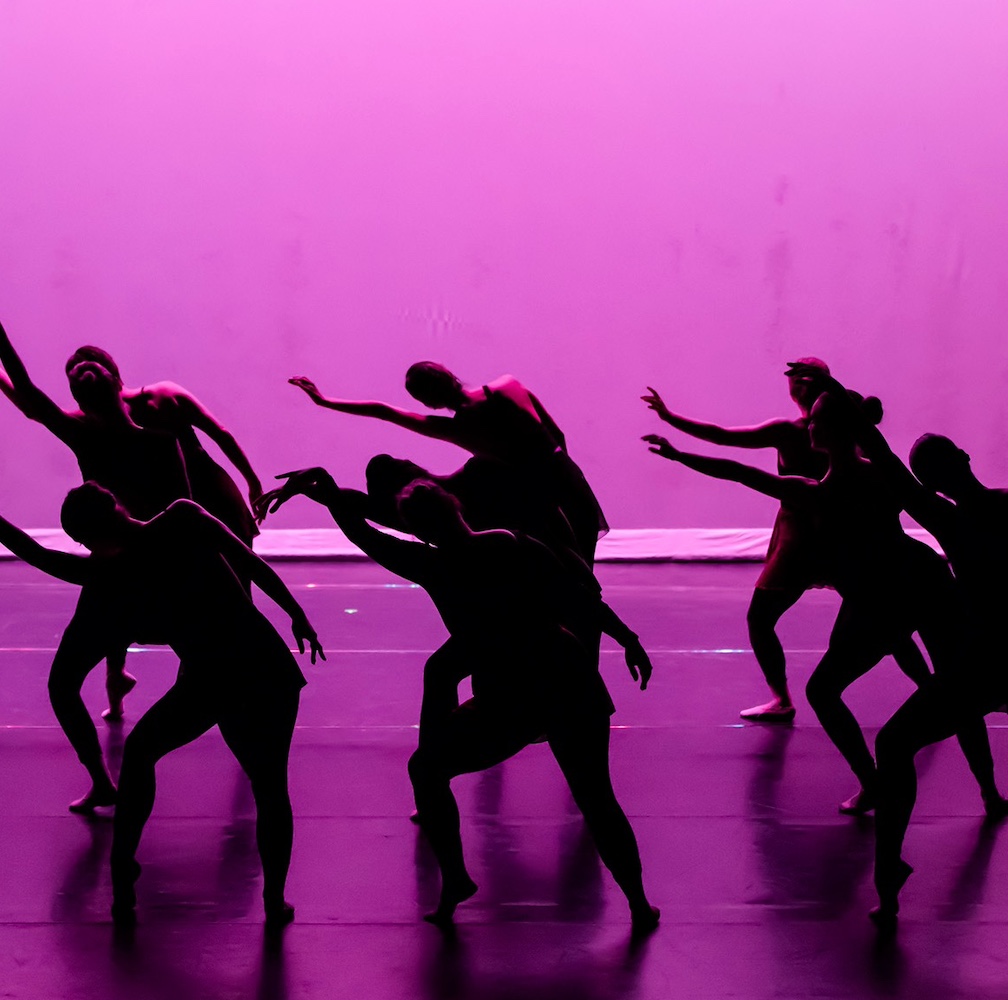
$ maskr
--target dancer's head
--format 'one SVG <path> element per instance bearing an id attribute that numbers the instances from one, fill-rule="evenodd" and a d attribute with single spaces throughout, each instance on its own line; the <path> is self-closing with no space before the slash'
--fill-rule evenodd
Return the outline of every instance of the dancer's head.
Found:
<path id="1" fill-rule="evenodd" d="M 375 455 L 368 463 L 365 472 L 367 492 L 377 519 L 382 523 L 395 527 L 402 527 L 402 520 L 398 508 L 398 499 L 403 490 L 415 480 L 432 478 L 427 470 L 408 460 L 395 458 L 386 454 Z"/>
<path id="2" fill-rule="evenodd" d="M 464 399 L 463 385 L 455 375 L 442 365 L 432 361 L 423 361 L 411 365 L 406 374 L 405 387 L 408 393 L 424 405 L 434 409 L 456 409 Z"/>
<path id="3" fill-rule="evenodd" d="M 65 371 L 68 377 L 73 369 L 82 362 L 95 362 L 111 374 L 120 389 L 124 386 L 120 372 L 116 363 L 109 353 L 103 349 L 92 345 L 85 345 L 76 349 L 66 362 Z"/>
<path id="4" fill-rule="evenodd" d="M 810 412 L 813 405 L 822 391 L 814 372 L 804 370 L 800 372 L 790 371 L 786 373 L 789 385 L 789 394 L 794 402 L 806 413 Z M 801 366 L 805 369 L 814 369 L 828 376 L 830 372 L 826 363 L 816 357 L 805 357 L 797 360 L 794 365 Z"/>
<path id="5" fill-rule="evenodd" d="M 91 480 L 69 491 L 62 505 L 60 518 L 63 529 L 73 539 L 91 550 L 101 549 L 115 543 L 129 520 L 129 515 L 112 493 Z"/>
<path id="6" fill-rule="evenodd" d="M 71 393 L 83 412 L 102 415 L 122 408 L 121 391 L 122 383 L 117 374 L 111 371 L 102 364 L 93 360 L 79 360 L 67 373 Z"/>
<path id="7" fill-rule="evenodd" d="M 832 456 L 854 451 L 856 447 L 856 432 L 849 415 L 848 404 L 835 398 L 829 393 L 821 393 L 810 410 L 809 432 L 810 442 L 814 450 L 826 452 Z"/>
<path id="8" fill-rule="evenodd" d="M 420 479 L 410 483 L 398 496 L 398 510 L 403 523 L 412 534 L 423 541 L 437 545 L 441 545 L 454 539 L 465 533 L 466 527 L 460 503 L 454 496 L 432 481 Z"/>
<path id="9" fill-rule="evenodd" d="M 882 421 L 884 414 L 883 406 L 879 398 L 875 396 L 864 397 L 855 390 L 848 389 L 847 394 L 858 406 L 863 417 L 873 425 L 878 426 Z"/>
<path id="10" fill-rule="evenodd" d="M 954 498 L 966 488 L 977 483 L 970 465 L 970 456 L 947 437 L 927 432 L 916 440 L 910 451 L 909 460 L 910 467 L 917 479 L 930 489 Z"/>

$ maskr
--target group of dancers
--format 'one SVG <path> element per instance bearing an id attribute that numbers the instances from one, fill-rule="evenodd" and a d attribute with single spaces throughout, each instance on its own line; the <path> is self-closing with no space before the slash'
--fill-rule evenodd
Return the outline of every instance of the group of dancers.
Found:
<path id="1" fill-rule="evenodd" d="M 597 667 L 603 631 L 623 646 L 629 675 L 645 690 L 653 669 L 636 633 L 604 601 L 593 571 L 596 543 L 608 527 L 594 494 L 541 401 L 512 376 L 469 387 L 441 365 L 422 361 L 407 370 L 406 389 L 433 414 L 412 412 L 379 402 L 329 399 L 306 377 L 289 380 L 321 407 L 389 422 L 459 446 L 472 456 L 457 472 L 439 476 L 407 460 L 379 454 L 367 464 L 365 490 L 342 488 L 323 467 L 288 473 L 267 493 L 237 441 L 196 398 L 172 382 L 127 389 L 113 359 L 99 348 L 81 347 L 67 360 L 66 373 L 78 410 L 64 411 L 37 387 L 0 326 L 0 389 L 24 415 L 43 424 L 72 449 L 84 480 L 62 504 L 64 530 L 91 552 L 87 556 L 49 551 L 0 516 L 0 543 L 42 571 L 81 586 L 80 598 L 53 659 L 48 688 L 55 714 L 92 782 L 86 794 L 69 805 L 75 813 L 115 806 L 111 860 L 114 920 L 135 920 L 138 845 L 154 804 L 156 763 L 215 725 L 250 780 L 255 800 L 267 927 L 282 928 L 295 913 L 283 894 L 294 834 L 286 771 L 303 676 L 285 642 L 251 601 L 253 583 L 287 613 L 300 652 L 325 658 L 315 630 L 281 579 L 250 547 L 259 522 L 298 495 L 325 506 L 347 537 L 378 563 L 427 590 L 449 634 L 425 663 L 418 744 L 408 763 L 419 823 L 441 868 L 441 894 L 429 920 L 443 926 L 478 888 L 466 868 L 452 777 L 492 767 L 533 742 L 548 742 L 608 869 L 627 898 L 634 934 L 652 932 L 660 917 L 645 893 L 636 836 L 613 791 L 609 769 L 610 697 Z M 1008 494 L 980 485 L 965 454 L 947 439 L 927 434 L 914 446 L 908 471 L 878 432 L 882 406 L 840 386 L 823 362 L 809 357 L 790 365 L 786 377 L 800 416 L 748 428 L 725 428 L 673 414 L 653 388 L 642 399 L 671 427 L 711 443 L 778 450 L 778 476 L 733 461 L 685 453 L 657 434 L 644 437 L 653 452 L 704 474 L 741 483 L 781 501 L 767 560 L 748 611 L 749 636 L 773 699 L 740 714 L 756 722 L 789 723 L 795 714 L 775 624 L 809 587 L 833 586 L 843 600 L 826 652 L 807 684 L 808 701 L 860 784 L 841 812 L 876 812 L 876 921 L 894 927 L 900 889 L 910 873 L 901 849 L 916 794 L 915 753 L 927 744 L 957 735 L 991 817 L 1008 811 L 997 787 L 984 716 L 1008 700 L 994 639 L 1008 536 Z M 115 784 L 80 692 L 85 676 L 104 658 L 109 721 L 122 719 L 123 700 L 136 682 L 125 670 L 125 651 L 131 642 L 168 644 L 181 659 L 176 683 L 133 725 Z M 918 688 L 882 730 L 873 755 L 842 696 L 847 686 L 890 653 Z M 195 431 L 212 438 L 246 481 L 249 501 L 203 448 Z M 901 530 L 902 509 L 935 534 L 951 564 Z M 471 677 L 472 697 L 460 704 L 458 687 Z M 387 533 L 375 524 L 407 532 L 416 542 Z M 913 640 L 919 634 L 935 673 Z"/>

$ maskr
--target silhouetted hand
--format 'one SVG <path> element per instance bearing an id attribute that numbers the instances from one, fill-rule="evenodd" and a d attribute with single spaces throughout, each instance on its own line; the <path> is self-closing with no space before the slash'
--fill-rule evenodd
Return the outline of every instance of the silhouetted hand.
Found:
<path id="1" fill-rule="evenodd" d="M 289 384 L 293 385 L 303 390 L 314 402 L 318 403 L 322 402 L 324 398 L 314 382 L 310 379 L 304 376 L 297 376 L 289 379 Z"/>
<path id="2" fill-rule="evenodd" d="M 257 524 L 262 524 L 267 512 L 267 510 L 262 506 L 261 502 L 264 495 L 260 487 L 258 490 L 249 490 L 249 502 Z"/>
<path id="3" fill-rule="evenodd" d="M 639 640 L 635 638 L 625 648 L 625 660 L 631 676 L 635 681 L 640 680 L 640 689 L 645 691 L 652 675 L 653 669 L 650 659 Z"/>
<path id="4" fill-rule="evenodd" d="M 299 611 L 299 613 L 292 617 L 292 631 L 298 645 L 299 653 L 303 654 L 305 650 L 305 640 L 309 644 L 311 659 L 311 663 L 315 665 L 317 656 L 325 662 L 326 657 L 315 632 L 303 611 Z"/>
<path id="5" fill-rule="evenodd" d="M 680 452 L 664 436 L 653 434 L 643 435 L 642 440 L 650 445 L 649 451 L 673 461 L 678 459 Z"/>
<path id="6" fill-rule="evenodd" d="M 648 394 L 640 397 L 661 419 L 666 419 L 670 414 L 670 412 L 657 391 L 653 387 L 647 386 Z"/>
<path id="7" fill-rule="evenodd" d="M 324 468 L 314 467 L 307 469 L 279 474 L 274 478 L 287 480 L 282 486 L 265 493 L 256 501 L 255 511 L 258 516 L 261 510 L 262 518 L 268 513 L 274 513 L 286 502 L 294 496 L 303 495 L 320 503 L 326 503 L 339 490 L 330 474 Z"/>

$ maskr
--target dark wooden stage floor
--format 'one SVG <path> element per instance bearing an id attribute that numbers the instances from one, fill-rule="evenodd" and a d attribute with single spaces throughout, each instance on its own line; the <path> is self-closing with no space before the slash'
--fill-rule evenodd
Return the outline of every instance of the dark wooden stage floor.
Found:
<path id="1" fill-rule="evenodd" d="M 611 604 L 639 631 L 656 664 L 655 680 L 646 694 L 635 690 L 614 647 L 605 647 L 602 668 L 617 705 L 612 743 L 614 783 L 639 836 L 648 890 L 663 912 L 661 927 L 646 943 L 631 945 L 623 900 L 600 864 L 546 748 L 538 745 L 493 771 L 456 780 L 470 867 L 482 890 L 459 910 L 457 934 L 449 940 L 419 918 L 434 903 L 438 879 L 423 837 L 407 820 L 412 804 L 404 764 L 415 742 L 422 662 L 444 634 L 425 595 L 368 564 L 289 564 L 279 567 L 317 626 L 331 658 L 308 674 L 290 767 L 297 836 L 288 893 L 298 917 L 277 945 L 263 938 L 251 798 L 245 780 L 215 732 L 162 762 L 157 805 L 141 848 L 138 925 L 131 935 L 116 935 L 109 920 L 109 820 L 72 817 L 65 805 L 87 787 L 82 771 L 52 717 L 44 685 L 48 662 L 77 594 L 18 563 L 0 564 L 0 661 L 5 695 L 0 713 L 0 853 L 0 997 L 122 1000 L 210 998 L 479 998 L 533 1000 L 572 998 L 990 998 L 1008 996 L 1008 830 L 983 824 L 978 793 L 954 744 L 921 754 L 921 797 L 905 853 L 917 871 L 908 884 L 897 940 L 879 943 L 870 922 L 872 821 L 840 817 L 836 804 L 854 790 L 854 783 L 803 701 L 793 729 L 741 725 L 736 713 L 765 694 L 745 637 L 744 611 L 758 566 L 602 566 L 599 574 Z M 809 595 L 781 624 L 795 687 L 799 692 L 827 637 L 837 598 L 822 591 Z M 867 728 L 875 730 L 908 692 L 908 683 L 889 660 L 851 690 L 849 703 Z M 171 682 L 176 664 L 169 650 L 137 650 L 129 660 L 141 683 L 128 703 L 128 726 Z M 1001 715 L 990 720 L 999 774 L 1008 776 L 1008 742 Z M 85 690 L 96 719 L 103 703 L 98 670 Z M 113 760 L 124 734 L 98 721 Z"/>

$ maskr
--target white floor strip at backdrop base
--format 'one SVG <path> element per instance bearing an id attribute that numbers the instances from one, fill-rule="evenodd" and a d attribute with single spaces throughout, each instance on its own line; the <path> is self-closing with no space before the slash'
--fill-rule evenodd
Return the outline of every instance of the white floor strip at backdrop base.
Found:
<path id="1" fill-rule="evenodd" d="M 614 529 L 600 540 L 597 552 L 598 562 L 672 562 L 707 561 L 711 562 L 760 561 L 764 559 L 770 536 L 770 528 L 726 528 L 722 529 Z M 337 528 L 325 529 L 265 529 L 255 542 L 255 551 L 268 560 L 349 560 L 366 558 Z M 57 529 L 31 529 L 28 533 L 46 547 L 69 552 L 87 552 Z M 926 542 L 937 550 L 938 546 L 929 534 L 920 529 L 911 529 L 908 533 Z M 14 557 L 0 545 L 0 558 L 9 559 Z"/>

